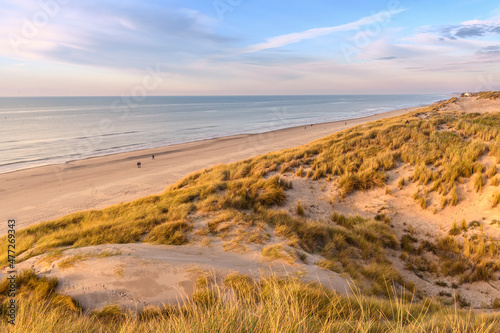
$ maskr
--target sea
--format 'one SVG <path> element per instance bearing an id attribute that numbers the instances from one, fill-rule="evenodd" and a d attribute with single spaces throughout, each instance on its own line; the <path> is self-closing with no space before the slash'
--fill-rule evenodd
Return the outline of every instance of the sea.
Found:
<path id="1" fill-rule="evenodd" d="M 449 94 L 415 95 L 357 95 L 293 96 L 167 96 L 129 97 L 0 97 L 0 174 L 45 165 L 66 163 L 71 161 L 112 154 L 246 133 L 260 133 L 273 130 L 332 121 L 347 120 L 381 113 L 397 109 L 427 105 L 433 102 L 450 98 Z"/>

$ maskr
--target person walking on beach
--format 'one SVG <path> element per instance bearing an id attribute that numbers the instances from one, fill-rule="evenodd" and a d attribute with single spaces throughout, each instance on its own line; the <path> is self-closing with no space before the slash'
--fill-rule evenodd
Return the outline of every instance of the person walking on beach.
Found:
<path id="1" fill-rule="evenodd" d="M 152 155 L 152 160 L 156 159 L 155 158 L 155 155 L 153 153 Z"/>

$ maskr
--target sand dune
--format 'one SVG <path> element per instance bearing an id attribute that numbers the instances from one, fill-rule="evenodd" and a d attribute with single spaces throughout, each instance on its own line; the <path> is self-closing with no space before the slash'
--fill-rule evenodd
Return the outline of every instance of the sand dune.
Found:
<path id="1" fill-rule="evenodd" d="M 229 273 L 237 272 L 258 278 L 271 274 L 276 274 L 280 276 L 299 275 L 306 281 L 315 281 L 344 294 L 350 292 L 350 287 L 346 280 L 335 273 L 312 264 L 297 264 L 290 265 L 282 261 L 265 261 L 258 252 L 252 251 L 245 253 L 226 252 L 220 247 L 212 247 L 208 252 L 206 247 L 196 245 L 178 246 L 167 246 L 136 243 L 138 244 L 125 244 L 103 245 L 66 250 L 62 256 L 49 263 L 43 261 L 45 255 L 34 257 L 18 265 L 18 270 L 34 267 L 36 272 L 50 278 L 58 277 L 58 291 L 74 298 L 87 310 L 99 309 L 108 304 L 119 304 L 132 310 L 139 310 L 149 305 L 176 304 L 190 298 L 195 288 L 196 280 L 201 274 L 207 274 L 218 283 Z M 76 260 L 71 267 L 60 268 L 59 263 L 75 255 L 88 256 L 85 260 Z"/>

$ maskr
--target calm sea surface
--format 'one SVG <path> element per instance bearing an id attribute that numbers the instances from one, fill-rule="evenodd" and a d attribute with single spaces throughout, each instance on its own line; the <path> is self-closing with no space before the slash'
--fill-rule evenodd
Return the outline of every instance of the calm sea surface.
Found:
<path id="1" fill-rule="evenodd" d="M 117 153 L 243 133 L 256 133 L 301 125 L 362 117 L 401 108 L 425 105 L 451 96 L 443 95 L 343 95 L 321 96 L 243 96 L 149 97 L 138 101 L 125 97 L 72 97 L 0 98 L 0 173 L 37 166 Z"/>

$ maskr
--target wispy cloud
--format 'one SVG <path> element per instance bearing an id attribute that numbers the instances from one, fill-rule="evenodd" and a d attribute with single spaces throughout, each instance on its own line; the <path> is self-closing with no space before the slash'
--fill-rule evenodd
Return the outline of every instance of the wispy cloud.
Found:
<path id="1" fill-rule="evenodd" d="M 438 33 L 441 37 L 446 38 L 453 40 L 458 39 L 477 38 L 484 37 L 490 35 L 500 35 L 500 17 L 498 16 L 487 20 L 475 20 L 462 22 L 461 24 L 451 25 L 436 26 L 429 28 L 427 32 Z"/>
<path id="2" fill-rule="evenodd" d="M 146 65 L 159 63 L 180 65 L 217 52 L 231 43 L 232 39 L 214 32 L 216 21 L 198 11 L 182 8 L 173 8 L 135 1 L 125 3 L 115 0 L 103 2 L 91 0 L 84 3 L 73 1 L 61 7 L 49 21 L 35 30 L 36 34 L 29 36 L 23 33 L 23 27 L 29 24 L 34 14 L 43 12 L 40 7 L 24 8 L 21 1 L 18 5 L 10 1 L 9 8 L 0 8 L 0 15 L 8 18 L 0 23 L 0 34 L 16 38 L 19 43 L 15 49 L 8 38 L 0 39 L 0 53 L 19 59 L 37 60 L 71 64 L 98 66 L 126 69 L 143 69 Z"/>
<path id="3" fill-rule="evenodd" d="M 352 31 L 373 23 L 383 21 L 387 19 L 387 17 L 400 13 L 406 10 L 401 8 L 390 11 L 382 11 L 370 16 L 364 17 L 356 21 L 349 23 L 330 27 L 316 28 L 294 33 L 287 34 L 273 37 L 267 39 L 266 42 L 252 45 L 245 48 L 240 53 L 251 53 L 258 52 L 263 50 L 272 49 L 285 46 L 307 40 L 329 35 L 338 32 Z"/>

